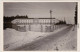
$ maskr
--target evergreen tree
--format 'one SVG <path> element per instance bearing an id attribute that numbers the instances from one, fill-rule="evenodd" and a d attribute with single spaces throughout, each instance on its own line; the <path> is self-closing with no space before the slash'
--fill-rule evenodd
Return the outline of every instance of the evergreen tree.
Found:
<path id="1" fill-rule="evenodd" d="M 75 11 L 75 15 L 74 20 L 75 18 L 75 24 L 77 24 L 77 2 L 76 4 Z"/>

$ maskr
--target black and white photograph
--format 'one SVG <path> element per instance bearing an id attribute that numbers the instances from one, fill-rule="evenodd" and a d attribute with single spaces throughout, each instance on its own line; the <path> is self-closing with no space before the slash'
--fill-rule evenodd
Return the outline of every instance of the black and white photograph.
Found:
<path id="1" fill-rule="evenodd" d="M 4 51 L 77 51 L 77 31 L 78 19 L 77 21 L 78 15 L 77 17 L 78 13 L 78 2 L 3 2 L 3 47 Z"/>

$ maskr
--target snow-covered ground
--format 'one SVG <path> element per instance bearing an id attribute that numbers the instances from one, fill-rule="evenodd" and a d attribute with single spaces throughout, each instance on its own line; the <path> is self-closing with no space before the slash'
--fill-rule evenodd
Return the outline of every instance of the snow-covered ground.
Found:
<path id="1" fill-rule="evenodd" d="M 51 50 L 64 51 L 76 51 L 77 49 L 77 30 L 76 26 L 74 31 L 73 32 L 73 28 L 65 35 L 60 37 L 60 38 L 49 44 L 51 45 L 47 46 L 50 48 L 45 47 L 47 48 L 42 48 L 46 46 L 46 45 L 41 47 L 40 51 L 42 49 L 47 50 Z M 53 45 L 53 46 L 52 47 L 52 45 Z"/>
<path id="2" fill-rule="evenodd" d="M 4 30 L 4 48 L 5 50 L 9 50 L 20 47 L 28 43 L 34 42 L 32 42 L 40 39 L 55 33 L 54 34 L 68 27 L 68 26 L 63 27 L 54 31 L 54 32 L 50 32 L 50 33 L 49 32 L 45 33 L 45 32 L 32 32 L 32 31 L 28 31 L 28 32 L 20 32 L 13 29 L 10 29 L 8 28 L 6 30 Z M 67 40 L 66 43 L 64 45 L 66 45 L 66 46 L 64 46 L 62 48 L 59 49 L 61 50 L 66 47 L 68 50 L 69 48 L 67 48 L 67 46 L 70 46 L 69 44 L 71 44 L 72 45 L 72 43 L 73 43 L 73 45 L 76 44 L 76 36 L 75 33 L 76 31 L 74 33 L 72 32 L 72 33 L 71 32 L 69 36 L 67 36 L 67 37 L 65 36 L 55 42 L 59 42 L 57 45 L 59 48 L 60 46 L 58 46 L 58 45 L 62 44 L 65 41 L 65 38 Z M 75 43 L 72 42 L 75 40 Z M 63 41 L 61 42 L 61 40 Z M 75 47 L 75 46 L 72 46 Z M 72 38 L 72 37 L 74 37 Z M 65 37 L 66 37 L 66 38 Z M 62 39 L 63 39 L 63 40 Z M 64 40 L 64 41 L 63 40 Z M 60 42 L 59 42 L 60 41 Z M 67 42 L 68 41 L 68 42 Z M 66 50 L 66 49 L 65 50 Z"/>
<path id="3" fill-rule="evenodd" d="M 37 50 L 38 52 L 39 50 L 43 50 L 43 51 L 46 50 L 46 51 L 51 51 L 52 50 L 52 51 L 76 51 L 77 50 L 77 28 L 75 27 L 75 30 L 73 31 L 73 27 L 69 31 L 69 32 L 64 34 L 63 33 L 60 33 L 61 34 L 57 33 L 59 35 L 63 34 L 63 36 L 60 36 L 58 37 L 58 36 L 56 37 L 56 35 L 55 36 L 54 35 L 52 40 L 50 40 L 51 37 L 50 38 L 46 38 L 45 42 L 47 41 L 48 42 L 41 45 L 40 46 L 32 50 Z M 49 42 L 47 40 L 49 40 Z M 65 30 L 63 31 L 64 32 Z M 54 38 L 56 38 L 54 39 Z M 29 49 L 29 50 L 31 50 Z M 40 42 L 39 43 L 40 43 Z M 26 50 L 26 49 L 25 50 Z"/>
<path id="4" fill-rule="evenodd" d="M 59 50 L 64 50 L 68 51 L 66 50 L 70 51 L 68 50 L 72 51 L 72 50 L 76 51 L 77 49 L 77 29 L 76 26 L 74 32 L 72 27 L 71 31 L 68 33 L 68 34 L 62 37 L 60 37 L 62 38 L 57 41 L 58 42 L 57 46 L 59 47 Z M 62 46 L 61 47 L 61 45 L 62 45 Z"/>

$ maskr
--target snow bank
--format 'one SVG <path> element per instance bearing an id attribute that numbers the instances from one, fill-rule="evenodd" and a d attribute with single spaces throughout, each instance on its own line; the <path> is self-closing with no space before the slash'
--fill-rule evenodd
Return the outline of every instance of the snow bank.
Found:
<path id="1" fill-rule="evenodd" d="M 18 41 L 24 38 L 23 34 L 24 36 L 25 34 L 25 32 L 21 32 L 14 30 L 16 29 L 11 29 L 7 28 L 9 29 L 4 30 L 4 44 L 10 44 L 14 42 Z"/>
<path id="2" fill-rule="evenodd" d="M 65 27 L 58 29 L 53 32 L 49 32 L 51 33 L 47 32 L 46 33 L 44 32 L 34 32 L 30 31 L 26 32 L 20 32 L 13 29 L 12 29 L 6 28 L 8 29 L 4 30 L 4 46 L 5 50 L 10 50 L 24 45 L 32 42 L 40 39 L 53 34 L 58 32 L 68 27 L 66 25 Z"/>
<path id="3" fill-rule="evenodd" d="M 23 45 L 31 42 L 35 40 L 37 40 L 35 39 L 41 37 L 39 36 L 44 36 L 42 35 L 46 33 L 36 32 L 29 31 L 27 32 L 20 32 L 13 29 L 9 29 L 9 28 L 5 30 L 4 31 L 4 48 L 7 49 L 13 49 L 17 47 L 19 47 Z"/>
<path id="4" fill-rule="evenodd" d="M 6 28 L 8 29 L 4 30 L 4 47 L 5 49 L 9 47 L 12 48 L 9 46 L 13 45 L 13 44 L 23 40 L 23 39 L 25 36 L 25 32 L 21 32 L 14 30 L 16 29 L 12 29 Z M 14 46 L 16 46 L 15 44 Z"/>

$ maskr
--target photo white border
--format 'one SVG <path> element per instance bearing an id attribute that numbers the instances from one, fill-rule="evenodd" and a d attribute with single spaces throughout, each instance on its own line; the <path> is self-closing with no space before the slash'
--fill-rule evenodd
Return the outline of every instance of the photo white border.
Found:
<path id="1" fill-rule="evenodd" d="M 79 31 L 80 31 L 79 26 L 80 26 L 80 19 L 79 16 L 80 16 L 79 14 L 80 14 L 80 9 L 79 9 L 80 7 L 79 6 L 80 6 L 80 1 L 79 0 L 2 0 L 2 1 L 0 1 L 0 9 L 2 10 L 0 11 L 0 52 L 34 52 L 34 51 L 5 51 L 3 50 L 3 2 L 78 2 L 78 27 L 77 30 L 79 30 L 77 31 L 77 51 L 49 51 L 49 52 L 80 52 L 80 35 L 79 34 L 80 34 L 80 32 Z M 48 51 L 39 51 L 39 52 L 48 52 Z M 35 52 L 38 52 L 38 51 L 35 51 Z"/>

